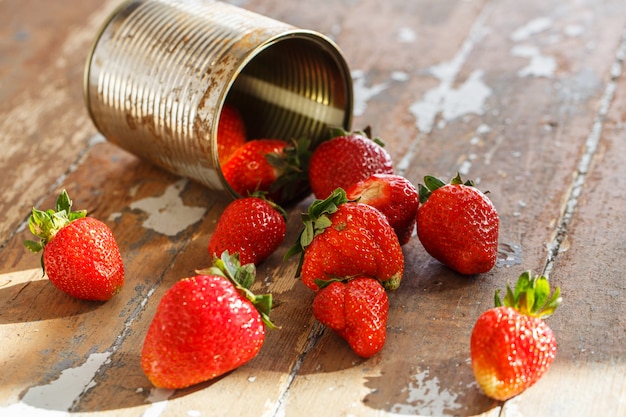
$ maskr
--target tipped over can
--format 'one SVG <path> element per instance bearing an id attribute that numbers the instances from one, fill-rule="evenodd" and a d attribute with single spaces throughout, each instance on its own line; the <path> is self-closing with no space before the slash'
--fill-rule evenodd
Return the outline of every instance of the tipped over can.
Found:
<path id="1" fill-rule="evenodd" d="M 108 141 L 175 174 L 192 179 L 214 190 L 225 190 L 237 196 L 224 179 L 218 157 L 217 132 L 220 113 L 227 101 L 238 109 L 245 122 L 249 137 L 290 140 L 307 137 L 315 144 L 327 139 L 330 125 L 350 130 L 353 104 L 352 81 L 347 63 L 335 43 L 320 33 L 301 29 L 223 2 L 207 0 L 131 0 L 123 3 L 109 17 L 96 37 L 85 67 L 84 96 L 90 116 L 96 127 Z"/>

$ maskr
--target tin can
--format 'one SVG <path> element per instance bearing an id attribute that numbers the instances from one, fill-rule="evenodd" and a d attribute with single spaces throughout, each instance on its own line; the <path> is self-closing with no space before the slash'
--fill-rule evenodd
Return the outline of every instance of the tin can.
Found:
<path id="1" fill-rule="evenodd" d="M 352 118 L 353 88 L 349 68 L 338 46 L 329 38 L 314 31 L 304 30 L 223 2 L 207 0 L 130 0 L 121 4 L 104 23 L 95 40 L 85 66 L 84 97 L 89 114 L 96 127 L 108 141 L 175 174 L 192 179 L 214 190 L 225 190 L 237 197 L 222 175 L 217 149 L 217 131 L 220 112 L 226 102 L 232 103 L 242 115 L 250 138 L 276 138 L 288 140 L 309 137 L 314 145 L 327 138 L 329 125 L 350 130 Z"/>

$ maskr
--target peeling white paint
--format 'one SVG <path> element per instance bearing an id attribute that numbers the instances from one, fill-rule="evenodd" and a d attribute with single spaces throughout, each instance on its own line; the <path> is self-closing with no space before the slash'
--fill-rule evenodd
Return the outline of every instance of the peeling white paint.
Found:
<path id="1" fill-rule="evenodd" d="M 554 76 L 557 66 L 555 58 L 548 56 L 542 55 L 537 47 L 526 45 L 516 45 L 511 51 L 511 56 L 521 57 L 530 59 L 529 64 L 517 72 L 518 76 L 523 77 L 543 77 L 550 78 Z"/>
<path id="2" fill-rule="evenodd" d="M 129 207 L 134 210 L 137 209 L 147 213 L 148 217 L 143 223 L 144 227 L 165 235 L 174 236 L 191 225 L 201 220 L 207 209 L 203 207 L 193 207 L 185 206 L 180 196 L 188 180 L 182 179 L 168 187 L 162 196 L 156 197 L 151 197 L 133 202 Z"/>
<path id="3" fill-rule="evenodd" d="M 142 414 L 142 417 L 158 417 L 164 412 L 167 407 L 168 399 L 174 394 L 175 390 L 171 390 L 159 388 L 152 388 L 148 397 L 146 401 L 152 405 Z"/>
<path id="4" fill-rule="evenodd" d="M 353 113 L 356 117 L 364 114 L 367 107 L 367 102 L 373 97 L 379 94 L 387 88 L 388 84 L 387 82 L 378 84 L 371 86 L 366 86 L 366 77 L 364 71 L 360 70 L 352 71 L 354 103 L 353 104 Z"/>
<path id="5" fill-rule="evenodd" d="M 414 30 L 410 28 L 406 27 L 402 27 L 398 29 L 397 38 L 398 42 L 403 43 L 413 43 L 417 38 L 417 36 Z"/>
<path id="6" fill-rule="evenodd" d="M 461 404 L 457 402 L 459 395 L 450 391 L 449 389 L 441 389 L 438 377 L 428 378 L 430 372 L 427 370 L 413 376 L 412 380 L 408 386 L 402 389 L 403 394 L 408 394 L 405 402 L 396 404 L 392 406 L 391 411 L 398 414 L 421 415 L 444 415 L 448 412 L 462 408 Z"/>
<path id="7" fill-rule="evenodd" d="M 534 35 L 542 32 L 552 27 L 553 23 L 552 19 L 545 17 L 539 17 L 530 21 L 516 30 L 512 33 L 511 38 L 514 42 L 518 42 L 523 41 L 528 39 Z"/>

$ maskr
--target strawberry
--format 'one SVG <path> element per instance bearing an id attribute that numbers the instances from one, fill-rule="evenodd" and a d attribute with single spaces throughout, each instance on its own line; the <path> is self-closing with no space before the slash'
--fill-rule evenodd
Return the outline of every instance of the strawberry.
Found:
<path id="1" fill-rule="evenodd" d="M 146 334 L 141 353 L 141 365 L 144 372 L 153 385 L 160 388 L 175 389 L 183 388 L 218 377 L 250 361 L 258 354 L 265 340 L 265 327 L 274 328 L 269 318 L 272 300 L 270 294 L 255 296 L 248 289 L 255 279 L 255 269 L 253 263 L 241 266 L 236 256 L 224 252 L 214 263 L 210 269 L 198 272 L 195 276 L 182 279 L 174 284 L 163 296 Z"/>
<path id="2" fill-rule="evenodd" d="M 303 216 L 304 227 L 300 233 L 297 242 L 286 252 L 285 259 L 300 253 L 300 263 L 296 274 L 300 276 L 305 285 L 315 291 L 319 289 L 318 282 L 360 276 L 367 276 L 379 280 L 386 289 L 393 290 L 399 287 L 404 269 L 404 256 L 396 234 L 382 213 L 369 205 L 348 200 L 344 189 L 338 188 L 326 200 L 315 200 Z"/>
<path id="3" fill-rule="evenodd" d="M 519 394 L 537 382 L 547 371 L 553 362 L 557 351 L 557 344 L 555 336 L 543 319 L 549 317 L 561 302 L 560 291 L 558 287 L 550 297 L 550 286 L 547 277 L 532 276 L 528 270 L 519 277 L 514 292 L 508 285 L 503 304 L 496 290 L 495 307 L 482 313 L 475 323 L 470 339 L 471 357 L 471 364 L 477 382 L 486 395 L 494 399 L 503 401 Z"/>
<path id="4" fill-rule="evenodd" d="M 436 259 L 461 274 L 469 275 L 487 272 L 496 264 L 499 224 L 498 214 L 492 202 L 470 181 L 462 182 L 459 174 L 448 184 L 437 178 L 430 176 L 424 177 L 425 185 L 418 185 L 421 203 L 417 213 L 417 231 L 418 237 L 426 251 Z"/>
<path id="5" fill-rule="evenodd" d="M 260 194 L 252 196 L 240 198 L 233 201 L 228 205 L 218 220 L 216 228 L 209 241 L 208 247 L 209 255 L 218 256 L 227 249 L 230 253 L 238 253 L 242 264 L 253 263 L 258 265 L 276 250 L 284 240 L 286 233 L 286 213 L 280 206 L 268 200 Z"/>
<path id="6" fill-rule="evenodd" d="M 42 251 L 41 265 L 50 282 L 62 291 L 77 299 L 104 301 L 109 299 L 119 292 L 124 284 L 124 266 L 117 243 L 110 228 L 100 220 L 86 216 L 86 210 L 71 212 L 72 202 L 64 189 L 56 201 L 56 210 L 51 209 L 44 211 L 33 208 L 29 221 L 29 228 L 33 235 L 40 237 L 39 241 L 24 241 L 25 246 L 34 253 Z"/>
<path id="7" fill-rule="evenodd" d="M 358 355 L 365 358 L 373 356 L 383 348 L 386 338 L 386 327 L 389 306 L 386 292 L 377 280 L 369 277 L 358 277 L 344 282 L 338 281 L 332 281 L 318 291 L 315 296 L 313 303 L 313 313 L 319 322 L 335 331 L 339 336 L 346 340 L 354 352 Z"/>
<path id="8" fill-rule="evenodd" d="M 243 146 L 246 141 L 246 128 L 240 113 L 233 105 L 227 103 L 224 105 L 220 114 L 217 135 L 218 157 L 221 165 L 225 164 L 232 155 L 239 147 Z"/>
<path id="9" fill-rule="evenodd" d="M 393 164 L 390 156 L 379 139 L 370 139 L 365 132 L 355 132 L 349 133 L 342 131 L 336 131 L 330 140 L 322 142 L 313 152 L 310 159 L 308 176 L 311 188 L 316 198 L 325 199 L 337 188 L 347 189 L 354 184 L 369 177 L 374 174 L 379 173 L 393 174 Z"/>
<path id="10" fill-rule="evenodd" d="M 401 245 L 408 243 L 415 229 L 417 212 L 419 204 L 419 193 L 415 186 L 407 179 L 401 176 L 393 174 L 375 174 L 359 182 L 346 189 L 347 199 L 354 200 L 373 206 L 384 214 L 395 231 Z"/>
<path id="11" fill-rule="evenodd" d="M 309 142 L 305 140 L 289 142 L 277 139 L 255 139 L 247 142 L 235 151 L 231 158 L 221 167 L 225 179 L 233 190 L 241 196 L 246 196 L 256 191 L 270 192 L 269 196 L 272 200 L 280 202 L 288 202 L 300 196 L 305 189 L 309 152 Z"/>

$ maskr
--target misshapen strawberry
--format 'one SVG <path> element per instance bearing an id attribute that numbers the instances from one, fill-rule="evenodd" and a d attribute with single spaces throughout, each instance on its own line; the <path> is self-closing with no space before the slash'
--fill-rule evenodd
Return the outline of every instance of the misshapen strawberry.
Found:
<path id="1" fill-rule="evenodd" d="M 210 380 L 237 368 L 248 362 L 258 354 L 265 340 L 265 326 L 274 327 L 269 318 L 272 301 L 270 294 L 255 296 L 248 289 L 256 277 L 253 263 L 241 266 L 235 256 L 225 253 L 216 259 L 213 267 L 205 271 L 198 271 L 198 275 L 180 280 L 165 293 L 158 306 L 154 317 L 148 329 L 141 352 L 141 367 L 156 388 L 179 389 Z"/>
<path id="2" fill-rule="evenodd" d="M 418 185 L 421 203 L 417 213 L 417 234 L 425 250 L 436 259 L 461 274 L 469 275 L 487 272 L 493 268 L 496 262 L 499 227 L 499 216 L 493 204 L 471 181 L 463 182 L 458 174 L 448 185 L 438 178 L 430 176 L 424 177 L 425 185 Z"/>
<path id="3" fill-rule="evenodd" d="M 472 332 L 470 343 L 472 368 L 477 382 L 486 395 L 497 400 L 503 401 L 519 394 L 534 384 L 547 372 L 554 360 L 557 352 L 557 341 L 552 331 L 543 320 L 551 315 L 561 302 L 560 291 L 558 287 L 550 297 L 550 286 L 545 276 L 532 276 L 528 270 L 519 277 L 514 291 L 507 285 L 506 295 L 503 304 L 496 290 L 495 301 L 496 307 L 486 311 L 477 319 Z"/>
<path id="4" fill-rule="evenodd" d="M 336 281 L 320 283 L 322 285 L 329 284 L 322 288 L 316 293 L 313 303 L 313 312 L 318 321 L 331 329 L 348 342 L 353 351 L 358 355 L 365 358 L 373 356 L 383 348 L 386 340 L 386 327 L 389 306 L 387 294 L 379 282 L 375 279 L 367 277 L 358 277 L 344 281 Z"/>
<path id="5" fill-rule="evenodd" d="M 267 192 L 270 199 L 280 203 L 284 203 L 293 201 L 308 191 L 307 169 L 310 155 L 309 147 L 311 143 L 305 139 L 289 142 L 277 139 L 255 139 L 247 142 L 236 150 L 232 156 L 221 168 L 225 179 L 233 190 L 243 197 L 258 191 Z"/>
<path id="6" fill-rule="evenodd" d="M 33 208 L 29 221 L 29 229 L 35 236 L 40 237 L 39 241 L 25 241 L 25 247 L 36 253 L 43 250 L 41 262 L 43 270 L 53 284 L 62 291 L 78 299 L 102 301 L 108 300 L 120 291 L 124 284 L 124 267 L 119 248 L 111 230 L 106 224 L 97 219 L 86 216 L 86 211 L 71 211 L 72 202 L 64 189 L 56 201 L 56 208 L 43 211 Z"/>
<path id="7" fill-rule="evenodd" d="M 401 245 L 407 244 L 415 230 L 417 212 L 419 205 L 419 194 L 415 186 L 407 178 L 394 174 L 375 174 L 353 185 L 346 190 L 347 199 L 354 200 L 373 206 L 384 214 L 395 231 Z"/>
<path id="8" fill-rule="evenodd" d="M 370 139 L 366 132 L 354 132 L 334 131 L 330 140 L 321 143 L 312 153 L 308 171 L 309 183 L 316 198 L 325 199 L 337 188 L 347 189 L 354 184 L 371 176 L 378 173 L 393 174 L 393 163 L 389 153 L 382 147 L 383 143 L 378 139 Z"/>
<path id="9" fill-rule="evenodd" d="M 300 253 L 300 264 L 297 272 L 306 286 L 317 292 L 318 288 L 317 280 L 327 281 L 339 278 L 366 276 L 377 279 L 386 289 L 393 290 L 399 287 L 404 269 L 404 256 L 396 234 L 382 213 L 369 205 L 348 200 L 344 190 L 339 187 L 326 200 L 315 200 L 310 206 L 307 213 L 302 215 L 304 226 L 297 241 L 286 254 L 285 258 Z"/>
<path id="10" fill-rule="evenodd" d="M 282 243 L 286 234 L 286 213 L 280 206 L 268 200 L 261 195 L 236 199 L 228 205 L 218 220 L 216 228 L 209 241 L 208 251 L 211 256 L 218 256 L 227 249 L 231 254 L 238 253 L 241 264 L 253 263 L 257 265 L 273 253 Z"/>
<path id="11" fill-rule="evenodd" d="M 218 156 L 221 165 L 226 163 L 238 148 L 244 145 L 247 138 L 245 125 L 240 113 L 232 104 L 226 103 L 222 109 L 219 120 L 217 136 Z"/>

